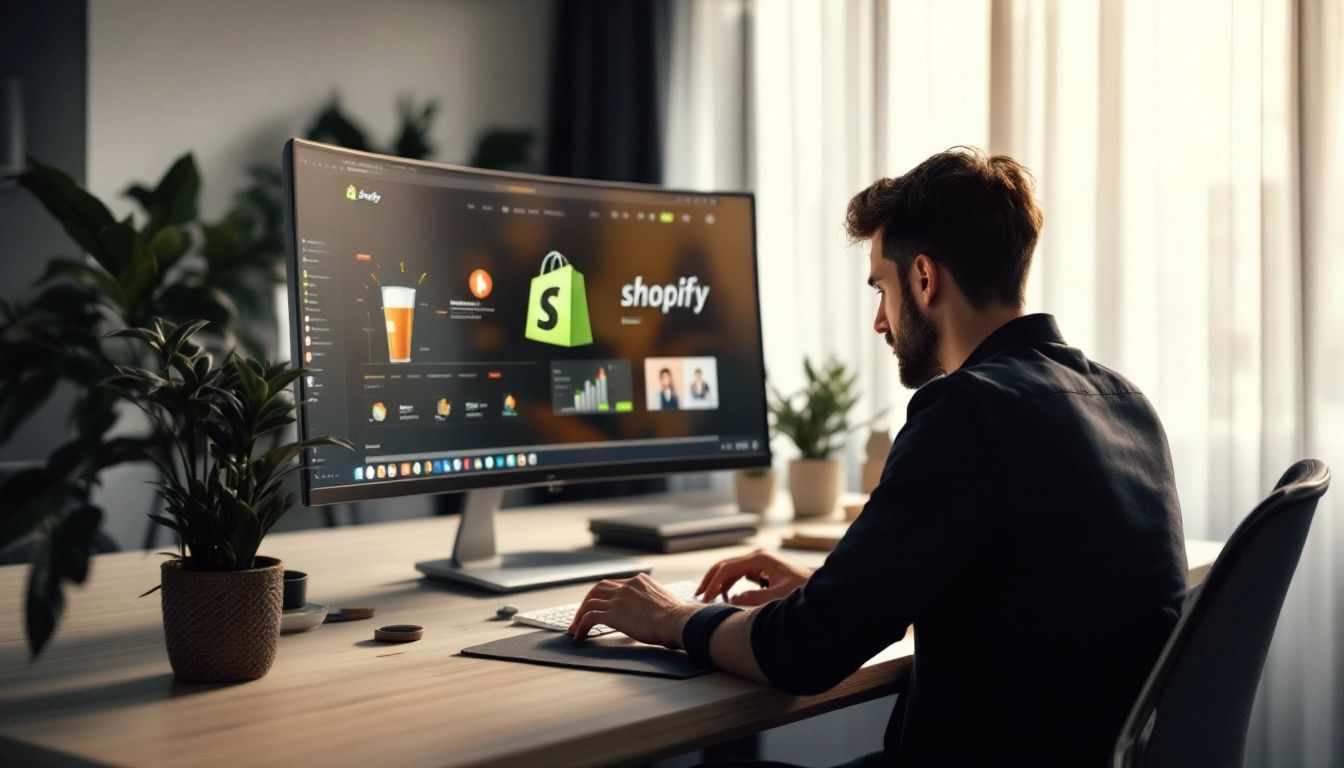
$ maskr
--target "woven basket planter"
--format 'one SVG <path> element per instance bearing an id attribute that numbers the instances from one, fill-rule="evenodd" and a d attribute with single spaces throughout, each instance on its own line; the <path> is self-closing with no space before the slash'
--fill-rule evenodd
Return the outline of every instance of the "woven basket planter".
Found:
<path id="1" fill-rule="evenodd" d="M 264 676 L 274 662 L 280 631 L 283 584 L 283 565 L 274 558 L 256 557 L 254 569 L 228 572 L 207 572 L 186 570 L 179 559 L 167 560 L 161 567 L 162 603 L 165 637 L 170 662 L 176 678 L 189 682 L 228 682 L 250 680 Z"/>

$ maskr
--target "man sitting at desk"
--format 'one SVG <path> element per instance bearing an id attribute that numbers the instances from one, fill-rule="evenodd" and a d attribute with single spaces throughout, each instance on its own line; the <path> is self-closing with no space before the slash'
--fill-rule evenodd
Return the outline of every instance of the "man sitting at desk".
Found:
<path id="1" fill-rule="evenodd" d="M 1185 560 L 1179 508 L 1168 445 L 1156 412 L 1133 384 L 1066 345 L 1051 316 L 1024 313 L 1024 286 L 1042 220 L 1028 172 L 1011 158 L 958 148 L 929 158 L 902 177 L 878 180 L 850 200 L 846 224 L 853 239 L 871 239 L 869 282 L 880 300 L 873 327 L 896 351 L 902 384 L 917 389 L 870 502 L 822 566 L 811 574 L 762 552 L 719 562 L 702 579 L 701 592 L 717 598 L 743 577 L 761 586 L 721 606 L 682 605 L 648 576 L 599 583 L 588 593 L 572 628 L 577 637 L 603 623 L 643 641 L 684 649 L 726 671 L 802 694 L 824 692 L 914 627 L 916 646 L 913 671 L 889 721 L 884 752 L 869 756 L 867 765 L 1103 765 L 1132 702 L 1178 617 L 1184 593 Z"/>

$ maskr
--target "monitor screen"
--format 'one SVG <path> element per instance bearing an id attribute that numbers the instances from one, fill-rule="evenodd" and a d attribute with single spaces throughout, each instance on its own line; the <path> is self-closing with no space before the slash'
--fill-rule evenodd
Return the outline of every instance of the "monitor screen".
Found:
<path id="1" fill-rule="evenodd" d="M 310 372 L 299 381 L 301 433 L 348 437 L 356 449 L 319 448 L 305 455 L 304 502 L 322 504 L 401 495 L 768 465 L 769 458 L 752 195 L 745 193 L 680 192 L 656 187 L 494 172 L 379 156 L 294 139 L 286 150 L 292 355 Z"/>

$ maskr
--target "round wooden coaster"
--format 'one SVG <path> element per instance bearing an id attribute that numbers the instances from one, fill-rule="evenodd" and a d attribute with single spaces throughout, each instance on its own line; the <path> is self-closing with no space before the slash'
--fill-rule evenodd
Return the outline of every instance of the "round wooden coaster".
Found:
<path id="1" fill-rule="evenodd" d="M 424 633 L 424 628 L 418 625 L 404 624 L 390 625 L 379 628 L 374 631 L 374 640 L 386 642 L 410 642 L 420 640 Z"/>

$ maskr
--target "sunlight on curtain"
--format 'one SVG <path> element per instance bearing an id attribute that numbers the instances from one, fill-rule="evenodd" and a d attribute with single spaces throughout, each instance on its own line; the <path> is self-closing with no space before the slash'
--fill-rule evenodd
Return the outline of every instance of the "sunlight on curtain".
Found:
<path id="1" fill-rule="evenodd" d="M 1294 5 L 1286 0 L 1181 2 L 1078 0 L 1071 2 L 996 2 L 993 63 L 1013 73 L 993 95 L 995 136 L 991 149 L 1017 156 L 1037 173 L 1046 222 L 1030 281 L 1029 304 L 1057 316 L 1067 339 L 1135 381 L 1153 400 L 1169 435 L 1188 534 L 1224 539 L 1294 459 L 1313 453 L 1329 461 L 1330 453 L 1307 443 L 1303 345 L 1316 342 L 1305 333 L 1299 178 L 1297 54 Z M 1332 765 L 1335 659 L 1330 551 L 1339 539 L 1327 497 L 1288 600 L 1265 672 L 1250 741 L 1252 765 Z M 1337 357 L 1321 357 L 1337 387 L 1343 366 Z"/>
<path id="2" fill-rule="evenodd" d="M 676 135 L 688 167 L 701 169 L 693 183 L 711 184 L 706 168 L 746 169 L 746 183 L 756 191 L 767 366 L 772 382 L 786 391 L 800 384 L 800 357 L 833 355 L 859 369 L 865 394 L 858 417 L 889 407 L 891 427 L 899 428 L 909 393 L 900 388 L 890 351 L 870 330 L 875 303 L 866 286 L 866 254 L 846 243 L 841 226 L 847 198 L 879 176 L 899 175 L 932 153 L 963 143 L 1012 154 L 1035 173 L 1046 222 L 1029 282 L 1028 309 L 1055 313 L 1067 340 L 1135 381 L 1152 399 L 1168 430 L 1188 534 L 1224 539 L 1294 459 L 1312 454 L 1344 473 L 1344 207 L 1344 8 L 1321 0 L 796 0 L 691 0 L 682 39 L 716 51 L 714 25 L 730 24 L 744 70 L 747 113 L 741 120 Z M 1268 659 L 1251 735 L 1250 764 L 1274 767 L 1344 764 L 1344 612 L 1334 555 L 1344 544 L 1344 489 L 1336 488 L 1323 501 Z M 723 67 L 681 83 L 703 103 L 742 83 Z M 848 450 L 850 487 L 856 486 L 859 438 Z"/>
<path id="3" fill-rule="evenodd" d="M 877 301 L 867 285 L 867 251 L 849 244 L 842 228 L 848 198 L 877 178 L 906 169 L 930 154 L 959 143 L 984 145 L 988 138 L 988 2 L 928 1 L 890 4 L 871 0 L 799 0 L 755 4 L 751 57 L 753 182 L 758 198 L 758 229 L 767 368 L 772 382 L 786 392 L 802 384 L 801 357 L 818 360 L 831 355 L 858 370 L 863 396 L 853 415 L 858 422 L 886 409 L 881 426 L 900 427 L 909 395 L 898 383 L 895 361 L 887 345 L 871 330 Z M 865 432 L 858 432 L 846 450 L 848 485 L 855 488 Z M 776 442 L 776 449 L 791 456 L 790 446 Z"/>
<path id="4" fill-rule="evenodd" d="M 1329 641 L 1306 646 L 1297 660 L 1313 692 L 1305 698 L 1301 729 L 1305 736 L 1304 750 L 1310 759 L 1328 755 L 1326 765 L 1344 765 L 1344 568 L 1337 563 L 1344 548 L 1344 216 L 1344 47 L 1344 4 L 1310 1 L 1302 3 L 1295 30 L 1298 45 L 1297 72 L 1301 100 L 1293 105 L 1299 113 L 1301 249 L 1303 254 L 1305 410 L 1304 417 L 1305 453 L 1325 459 L 1335 473 L 1335 486 L 1323 499 L 1302 566 L 1309 577 L 1280 621 L 1312 637 L 1325 637 Z M 1315 692 L 1323 685 L 1331 685 L 1334 706 L 1324 708 Z"/>

